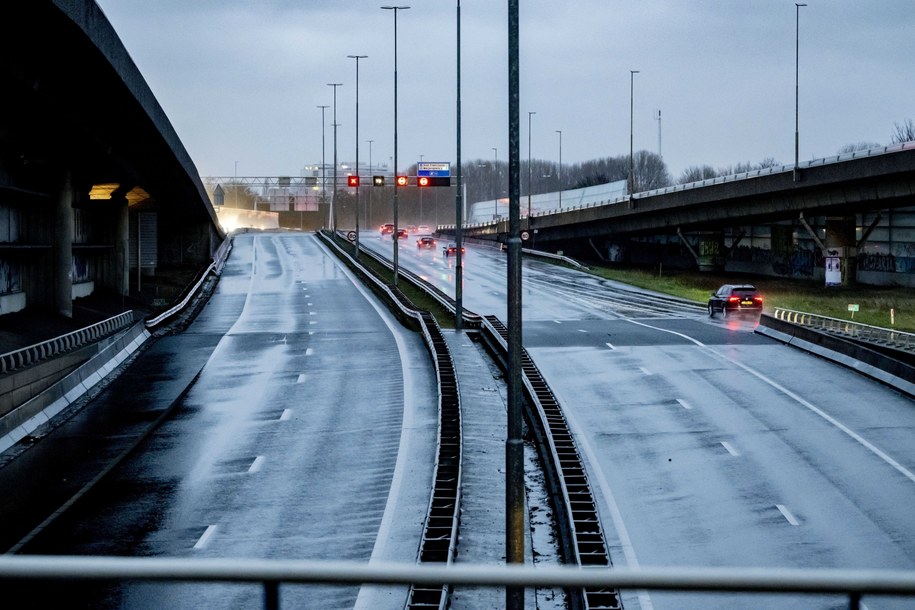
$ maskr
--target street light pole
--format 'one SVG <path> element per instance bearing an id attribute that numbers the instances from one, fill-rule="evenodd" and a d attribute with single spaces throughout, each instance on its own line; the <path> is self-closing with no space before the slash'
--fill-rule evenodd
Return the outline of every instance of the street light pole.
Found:
<path id="1" fill-rule="evenodd" d="M 633 139 L 633 100 L 634 102 L 633 90 L 634 74 L 639 73 L 639 70 L 630 70 L 630 144 L 629 167 L 629 184 L 628 188 L 629 192 L 630 208 L 632 204 L 632 194 L 634 187 L 634 162 Z"/>
<path id="2" fill-rule="evenodd" d="M 355 161 L 357 180 L 360 172 L 359 159 L 359 60 L 368 57 L 367 55 L 349 55 L 346 57 L 355 59 L 356 63 L 356 98 L 355 109 L 356 113 L 355 120 Z M 357 181 L 356 191 L 355 222 L 355 257 L 358 261 L 359 255 L 359 235 L 360 195 L 360 187 Z"/>
<path id="3" fill-rule="evenodd" d="M 325 206 L 327 204 L 326 197 L 326 172 L 325 149 L 325 125 L 326 127 L 325 110 L 330 106 L 326 105 L 316 106 L 322 110 L 322 180 L 321 185 L 322 191 L 322 202 Z M 328 226 L 332 225 L 331 219 L 329 210 Z"/>
<path id="4" fill-rule="evenodd" d="M 559 163 L 558 167 L 557 176 L 559 184 L 559 209 L 562 210 L 562 193 L 563 189 L 562 180 L 561 173 L 562 175 L 562 130 L 556 130 L 556 133 L 559 134 Z"/>
<path id="5" fill-rule="evenodd" d="M 799 112 L 799 8 L 807 5 L 803 3 L 795 3 L 796 7 L 796 82 L 795 111 L 795 160 L 793 176 L 795 182 L 799 182 L 799 117 L 798 119 Z"/>
<path id="6" fill-rule="evenodd" d="M 497 164 L 497 148 L 493 147 L 494 157 L 493 170 L 492 175 L 494 203 L 495 215 L 500 217 L 498 210 L 498 180 L 496 176 Z"/>
<path id="7" fill-rule="evenodd" d="M 398 224 L 398 193 L 399 187 L 396 180 L 398 164 L 398 158 L 397 91 L 397 14 L 399 10 L 405 10 L 411 8 L 408 6 L 382 6 L 381 8 L 385 10 L 392 10 L 394 18 L 394 149 L 393 160 L 395 180 L 394 189 L 393 214 L 394 227 L 393 240 L 393 285 L 397 287 L 399 270 L 398 233 L 399 229 Z"/>
<path id="8" fill-rule="evenodd" d="M 461 27 L 460 0 L 457 0 L 456 17 L 456 44 L 457 48 L 456 79 L 456 181 L 455 208 L 456 223 L 455 234 L 456 249 L 455 278 L 455 332 L 462 332 L 462 285 L 463 281 L 462 258 L 462 228 L 463 216 L 462 212 L 463 198 L 462 188 L 461 147 L 461 54 L 460 46 L 461 40 Z"/>
<path id="9" fill-rule="evenodd" d="M 366 225 L 368 226 L 369 221 L 372 216 L 373 199 L 373 195 L 374 189 L 369 189 L 370 196 L 368 209 L 366 213 Z M 370 139 L 366 141 L 369 145 L 369 175 L 373 180 L 372 148 L 374 140 Z"/>
<path id="10" fill-rule="evenodd" d="M 238 188 L 237 171 L 238 161 L 235 161 L 235 175 L 234 182 L 235 180 L 234 191 L 234 196 L 235 202 L 234 207 L 238 209 L 238 196 L 237 198 L 238 192 Z"/>
<path id="11" fill-rule="evenodd" d="M 528 142 L 528 213 L 528 230 L 531 231 L 531 224 L 532 220 L 531 215 L 532 210 L 531 205 L 532 174 L 531 149 L 532 132 L 531 129 L 532 122 L 531 121 L 532 116 L 537 113 L 534 111 L 528 111 L 529 119 Z"/>
<path id="12" fill-rule="evenodd" d="M 336 209 L 335 205 L 337 186 L 337 168 L 338 164 L 337 153 L 337 129 L 338 125 L 336 117 L 336 95 L 337 87 L 342 85 L 342 83 L 328 83 L 328 86 L 332 86 L 334 91 L 333 116 L 334 159 L 333 180 L 333 185 L 331 201 L 331 230 L 336 233 Z"/>

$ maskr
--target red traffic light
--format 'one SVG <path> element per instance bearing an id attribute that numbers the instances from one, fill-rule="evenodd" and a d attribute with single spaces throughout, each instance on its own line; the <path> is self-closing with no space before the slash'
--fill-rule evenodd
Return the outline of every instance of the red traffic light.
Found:
<path id="1" fill-rule="evenodd" d="M 431 187 L 450 186 L 450 177 L 430 177 L 422 176 L 417 178 L 417 183 L 419 187 Z"/>
<path id="2" fill-rule="evenodd" d="M 357 175 L 349 175 L 347 178 L 349 187 L 358 187 L 360 184 L 359 176 Z"/>
<path id="3" fill-rule="evenodd" d="M 401 187 L 409 185 L 408 184 L 408 177 L 406 176 L 397 176 L 396 179 L 396 185 Z"/>

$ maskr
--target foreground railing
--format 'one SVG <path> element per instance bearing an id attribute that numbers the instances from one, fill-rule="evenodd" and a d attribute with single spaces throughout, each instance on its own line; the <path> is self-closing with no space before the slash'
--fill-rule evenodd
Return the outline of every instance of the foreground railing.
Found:
<path id="1" fill-rule="evenodd" d="M 821 315 L 780 308 L 776 308 L 773 313 L 773 317 L 784 321 L 861 341 L 883 345 L 907 351 L 915 351 L 915 334 L 901 331 L 868 325 Z"/>
<path id="2" fill-rule="evenodd" d="M 584 568 L 557 566 L 543 567 L 494 565 L 379 564 L 301 560 L 214 559 L 0 555 L 0 580 L 158 581 L 260 583 L 264 589 L 264 607 L 271 610 L 279 607 L 279 584 L 326 584 L 437 585 L 492 587 L 563 587 L 567 588 L 602 587 L 623 589 L 704 592 L 796 593 L 841 595 L 848 597 L 850 609 L 858 609 L 863 595 L 915 596 L 915 570 L 790 569 L 786 568 Z"/>
<path id="3" fill-rule="evenodd" d="M 134 319 L 133 311 L 129 310 L 105 320 L 80 329 L 0 356 L 0 374 L 31 365 L 65 352 L 81 347 L 119 330 L 133 323 Z"/>

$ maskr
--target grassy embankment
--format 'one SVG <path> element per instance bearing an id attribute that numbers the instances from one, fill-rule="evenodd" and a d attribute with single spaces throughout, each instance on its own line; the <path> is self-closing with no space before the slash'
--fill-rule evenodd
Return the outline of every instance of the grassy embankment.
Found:
<path id="1" fill-rule="evenodd" d="M 719 286 L 726 283 L 751 283 L 757 286 L 764 295 L 764 311 L 769 314 L 777 307 L 817 314 L 882 327 L 911 332 L 915 332 L 915 289 L 895 287 L 862 286 L 844 287 L 827 287 L 820 281 L 752 277 L 694 272 L 646 270 L 611 267 L 592 267 L 591 272 L 602 277 L 704 303 Z M 848 309 L 849 304 L 857 304 L 860 310 L 853 314 Z M 895 325 L 891 319 L 891 310 L 894 311 Z"/>

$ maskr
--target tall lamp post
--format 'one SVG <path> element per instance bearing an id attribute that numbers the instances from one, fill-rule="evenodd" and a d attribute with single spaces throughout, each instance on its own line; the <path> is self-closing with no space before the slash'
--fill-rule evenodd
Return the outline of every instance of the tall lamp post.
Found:
<path id="1" fill-rule="evenodd" d="M 528 111 L 529 118 L 528 141 L 528 216 L 528 230 L 531 231 L 531 211 L 532 213 L 531 202 L 532 176 L 531 151 L 531 143 L 532 137 L 531 124 L 532 126 L 531 118 L 537 112 L 533 111 Z"/>
<path id="2" fill-rule="evenodd" d="M 321 192 L 322 202 L 325 206 L 327 202 L 326 197 L 326 172 L 325 149 L 325 125 L 326 127 L 325 110 L 331 106 L 325 105 L 316 106 L 322 110 L 322 170 Z M 328 226 L 332 225 L 329 211 Z"/>
<path id="3" fill-rule="evenodd" d="M 456 224 L 455 233 L 456 248 L 455 279 L 455 330 L 459 333 L 462 329 L 462 285 L 463 281 L 462 260 L 462 224 L 463 220 L 462 209 L 463 205 L 461 155 L 461 54 L 460 46 L 461 40 L 461 31 L 460 0 L 457 0 L 456 15 L 456 120 L 456 176 L 455 209 Z"/>
<path id="4" fill-rule="evenodd" d="M 556 133 L 559 134 L 559 164 L 557 174 L 558 179 L 559 183 L 559 209 L 562 210 L 562 193 L 563 189 L 562 180 L 562 130 L 556 130 Z"/>
<path id="5" fill-rule="evenodd" d="M 336 210 L 335 205 L 337 186 L 337 168 L 338 164 L 337 155 L 337 129 L 338 125 L 336 117 L 336 93 L 337 87 L 342 86 L 342 83 L 328 83 L 328 86 L 333 87 L 334 92 L 333 115 L 333 125 L 334 157 L 333 184 L 331 202 L 331 230 L 336 233 Z"/>
<path id="6" fill-rule="evenodd" d="M 381 8 L 385 10 L 392 10 L 394 18 L 394 141 L 393 168 L 396 179 L 398 168 L 398 157 L 397 102 L 397 15 L 399 10 L 405 10 L 411 8 L 408 6 L 382 6 Z M 394 189 L 393 216 L 394 229 L 393 236 L 393 283 L 396 287 L 398 283 L 399 266 L 398 247 L 398 191 L 400 187 L 395 179 Z"/>
<path id="7" fill-rule="evenodd" d="M 795 162 L 793 176 L 795 182 L 799 181 L 799 121 L 798 116 L 799 112 L 799 11 L 800 7 L 808 6 L 804 3 L 795 3 L 796 7 L 796 76 L 795 117 Z"/>
<path id="8" fill-rule="evenodd" d="M 360 170 L 359 161 L 359 60 L 368 57 L 367 55 L 349 55 L 346 57 L 355 59 L 356 65 L 355 109 L 356 113 L 355 118 L 355 162 L 357 179 L 356 190 L 355 229 L 355 257 L 358 261 L 359 255 L 359 229 L 360 201 L 360 188 L 358 179 Z"/>
<path id="9" fill-rule="evenodd" d="M 632 195 L 634 187 L 634 162 L 633 139 L 633 103 L 634 99 L 633 92 L 634 74 L 639 73 L 639 70 L 630 70 L 630 144 L 629 167 L 629 183 L 628 188 L 629 192 L 630 208 L 633 200 Z"/>
<path id="10" fill-rule="evenodd" d="M 498 180 L 496 176 L 497 166 L 497 148 L 493 147 L 492 149 L 494 153 L 494 159 L 492 177 L 492 186 L 493 190 L 494 202 L 495 215 L 500 217 L 498 209 L 498 203 L 499 199 L 498 194 Z"/>
<path id="11" fill-rule="evenodd" d="M 369 145 L 369 174 L 370 178 L 373 178 L 372 150 L 372 145 L 375 140 L 370 139 L 366 141 Z M 369 189 L 370 196 L 368 209 L 366 213 L 366 224 L 368 227 L 369 220 L 372 216 L 373 198 L 373 189 Z"/>

